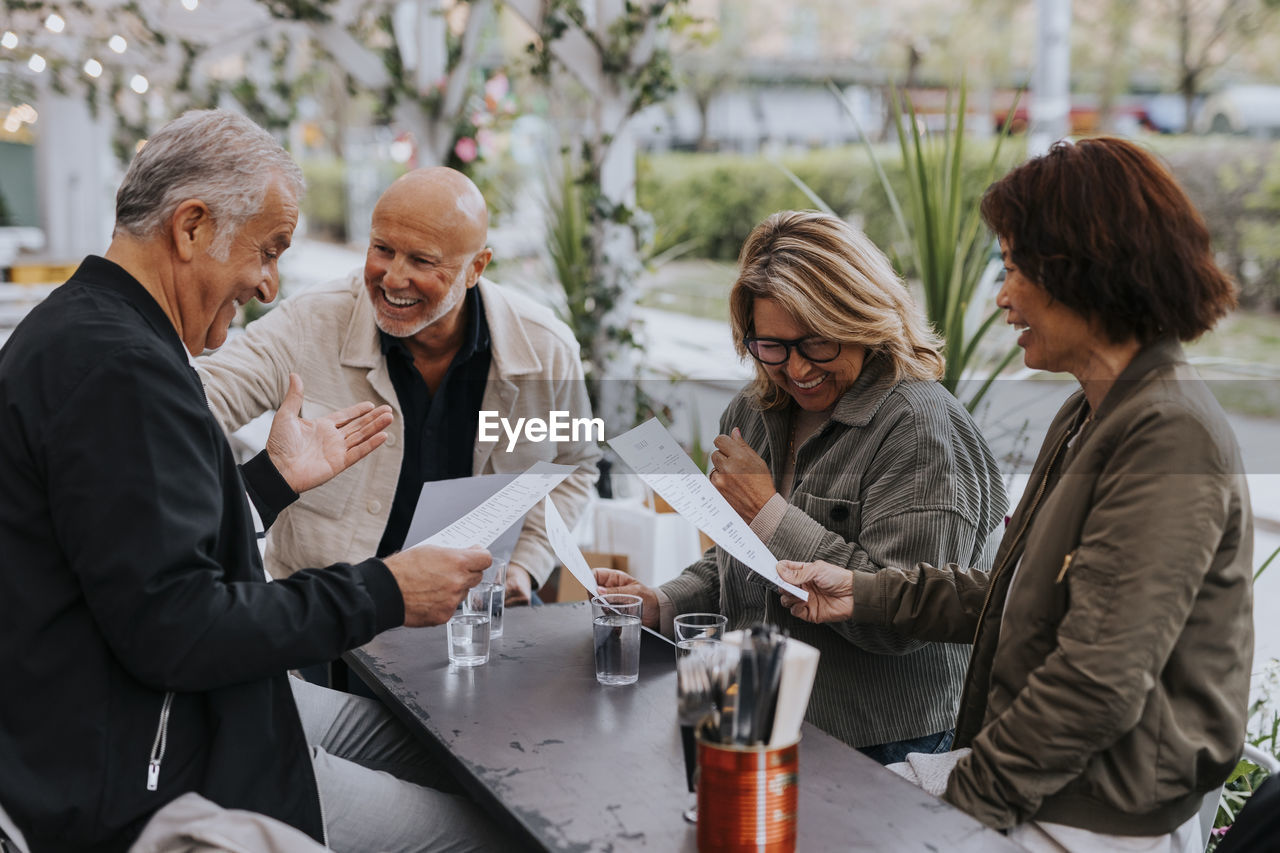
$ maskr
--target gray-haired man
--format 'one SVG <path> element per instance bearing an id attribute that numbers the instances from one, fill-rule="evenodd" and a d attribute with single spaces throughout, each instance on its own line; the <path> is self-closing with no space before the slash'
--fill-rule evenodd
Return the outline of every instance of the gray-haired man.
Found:
<path id="1" fill-rule="evenodd" d="M 302 184 L 300 171 L 270 136 L 242 117 L 211 110 L 188 114 L 157 131 L 133 162 L 117 196 L 117 227 L 105 257 L 91 257 L 18 327 L 0 354 L 0 619 L 6 638 L 0 649 L 6 701 L 0 703 L 0 798 L 34 850 L 126 849 L 155 810 L 185 792 L 280 819 L 341 850 L 475 849 L 499 843 L 472 803 L 373 771 L 370 766 L 421 780 L 431 778 L 429 763 L 377 704 L 294 683 L 286 670 L 328 660 L 393 626 L 442 623 L 489 562 L 487 552 L 418 548 L 389 557 L 307 571 L 266 584 L 244 493 L 247 487 L 267 524 L 298 492 L 326 481 L 381 444 L 392 415 L 365 403 L 313 421 L 299 419 L 302 386 L 295 378 L 264 453 L 239 472 L 187 358 L 222 343 L 238 303 L 277 294 L 276 259 L 290 245 Z"/>

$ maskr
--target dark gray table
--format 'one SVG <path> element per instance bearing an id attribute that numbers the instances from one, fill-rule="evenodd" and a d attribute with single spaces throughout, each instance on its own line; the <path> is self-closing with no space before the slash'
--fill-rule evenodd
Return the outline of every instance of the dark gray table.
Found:
<path id="1" fill-rule="evenodd" d="M 416 734 L 448 764 L 471 794 L 537 851 L 695 851 L 695 832 L 679 815 L 693 800 L 687 790 L 676 718 L 674 655 L 671 646 L 646 635 L 642 649 L 639 683 L 624 687 L 602 687 L 594 678 L 589 605 L 577 603 L 507 610 L 504 638 L 495 642 L 489 664 L 473 669 L 450 668 L 443 628 L 389 631 L 347 657 L 349 663 Z M 961 812 L 918 789 L 842 743 L 806 723 L 800 749 L 799 851 L 1013 851 L 1019 848 Z"/>

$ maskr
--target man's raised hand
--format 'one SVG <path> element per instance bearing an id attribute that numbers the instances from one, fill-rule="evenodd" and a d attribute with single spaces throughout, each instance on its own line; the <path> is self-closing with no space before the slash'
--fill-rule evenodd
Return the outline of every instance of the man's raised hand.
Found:
<path id="1" fill-rule="evenodd" d="M 392 409 L 386 405 L 376 407 L 370 402 L 362 402 L 312 420 L 301 418 L 303 386 L 299 375 L 291 373 L 287 393 L 273 420 L 266 447 L 271 461 L 294 491 L 300 493 L 325 483 L 362 459 L 387 440 L 386 428 L 393 420 Z"/>

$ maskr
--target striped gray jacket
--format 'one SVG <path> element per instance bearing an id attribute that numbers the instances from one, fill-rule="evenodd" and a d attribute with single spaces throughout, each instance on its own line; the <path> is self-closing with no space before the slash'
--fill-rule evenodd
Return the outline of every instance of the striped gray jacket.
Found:
<path id="1" fill-rule="evenodd" d="M 895 381 L 886 359 L 872 356 L 824 425 L 797 450 L 795 480 L 786 513 L 767 545 L 776 558 L 801 561 L 825 560 L 855 571 L 875 571 L 876 566 L 912 566 L 921 561 L 989 568 L 1001 534 L 1007 499 L 995 460 L 969 413 L 937 382 Z M 678 577 L 661 586 L 678 613 L 717 610 L 729 616 L 730 630 L 765 621 L 784 627 L 794 637 L 820 649 L 821 659 L 807 714 L 808 721 L 855 748 L 929 735 L 953 727 L 970 646 L 913 641 L 887 628 L 845 624 L 815 625 L 794 618 L 744 566 L 715 546 Z M 790 435 L 790 408 L 761 411 L 743 391 L 726 409 L 719 424 L 723 434 L 735 427 L 768 465 L 778 486 L 784 470 Z"/>

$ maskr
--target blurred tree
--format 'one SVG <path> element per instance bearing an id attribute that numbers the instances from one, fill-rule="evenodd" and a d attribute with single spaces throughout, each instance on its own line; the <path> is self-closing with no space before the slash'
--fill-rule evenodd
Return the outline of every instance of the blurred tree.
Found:
<path id="1" fill-rule="evenodd" d="M 1104 3 L 1085 4 L 1083 9 L 1078 10 L 1076 26 L 1086 33 L 1083 43 L 1089 45 L 1095 53 L 1083 67 L 1097 69 L 1097 74 L 1088 87 L 1098 92 L 1099 129 L 1106 131 L 1117 131 L 1116 110 L 1120 97 L 1128 91 L 1135 66 L 1135 52 L 1129 49 L 1139 15 L 1139 3 L 1132 0 L 1110 0 Z"/>
<path id="2" fill-rule="evenodd" d="M 3 0 L 7 29 L 13 30 L 18 44 L 10 49 L 23 66 L 29 61 L 59 94 L 82 90 L 93 111 L 107 106 L 117 117 L 116 152 L 125 161 L 152 126 L 188 108 L 226 105 L 229 98 L 262 126 L 281 131 L 293 124 L 307 100 L 317 105 L 312 113 L 332 120 L 332 132 L 324 135 L 334 155 L 342 155 L 341 136 L 352 116 L 352 96 L 362 96 L 371 104 L 364 111 L 376 120 L 394 121 L 414 133 L 420 165 L 442 164 L 451 158 L 458 126 L 473 114 L 485 76 L 482 72 L 483 37 L 494 18 L 494 0 L 364 0 L 354 3 L 331 0 L 235 0 L 219 3 L 217 13 L 184 1 L 185 13 L 164 0 L 111 0 L 65 4 L 43 0 Z M 12 74 L 19 63 L 7 64 L 0 74 Z M 109 45 L 108 35 L 121 40 Z"/>
<path id="3" fill-rule="evenodd" d="M 718 6 L 718 26 L 710 21 L 701 22 L 696 26 L 689 26 L 675 36 L 673 50 L 678 87 L 692 98 L 698 113 L 699 122 L 696 150 L 703 152 L 715 150 L 717 146 L 711 137 L 710 108 L 715 97 L 738 84 L 745 78 L 747 60 L 744 53 L 742 10 L 730 3 L 721 2 Z"/>
<path id="4" fill-rule="evenodd" d="M 1207 75 L 1264 33 L 1269 20 L 1280 4 L 1280 0 L 1160 0 L 1174 27 L 1177 55 L 1177 88 L 1184 100 L 1186 127 L 1191 128 L 1196 97 L 1201 93 Z M 1127 0 L 1115 0 L 1120 5 Z"/>
<path id="5" fill-rule="evenodd" d="M 527 48 L 534 74 L 551 89 L 575 92 L 565 130 L 566 174 L 556 191 L 559 206 L 581 206 L 581 217 L 553 214 L 552 220 L 577 221 L 572 232 L 581 243 L 572 253 L 585 273 L 565 282 L 568 300 L 583 307 L 573 318 L 595 411 L 611 423 L 622 427 L 641 417 L 644 403 L 635 379 L 637 341 L 633 312 L 641 266 L 639 247 L 651 240 L 653 220 L 635 205 L 636 144 L 630 125 L 635 113 L 668 97 L 676 88 L 670 37 L 695 23 L 685 8 L 687 0 L 507 0 L 507 5 L 531 25 L 537 35 Z"/>

